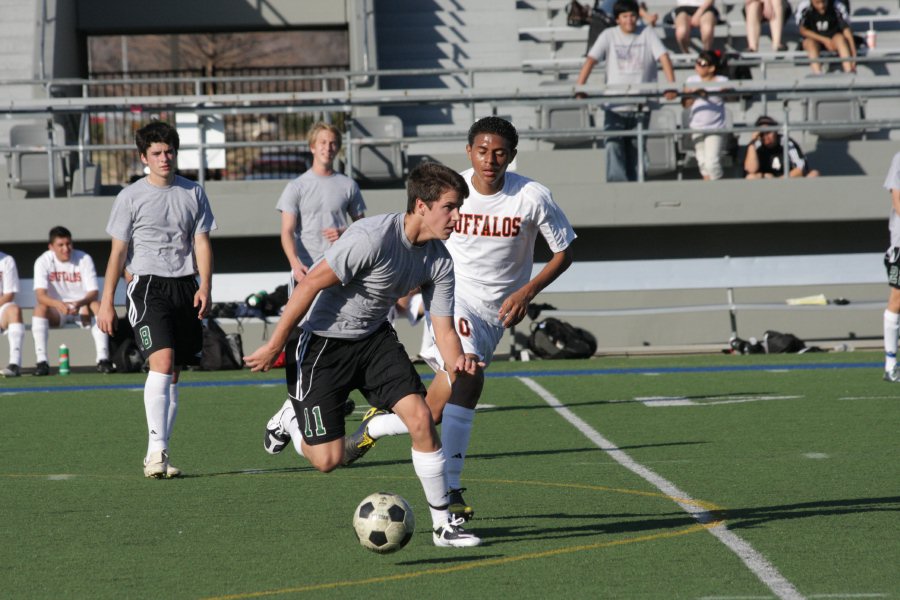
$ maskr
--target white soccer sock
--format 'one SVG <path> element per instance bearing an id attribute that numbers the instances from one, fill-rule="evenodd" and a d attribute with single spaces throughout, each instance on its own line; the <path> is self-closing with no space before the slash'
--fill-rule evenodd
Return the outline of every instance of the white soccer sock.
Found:
<path id="1" fill-rule="evenodd" d="M 167 412 L 165 439 L 167 443 L 171 437 L 178 410 L 179 398 L 179 391 L 176 383 L 170 383 L 169 388 L 169 396 Z"/>
<path id="2" fill-rule="evenodd" d="M 23 323 L 13 323 L 8 326 L 7 334 L 9 346 L 10 363 L 21 367 L 22 359 L 22 349 L 25 333 L 25 327 Z"/>
<path id="3" fill-rule="evenodd" d="M 900 315 L 885 309 L 883 321 L 884 325 L 885 370 L 889 372 L 896 366 L 897 362 L 896 356 L 898 349 L 898 333 L 900 333 Z"/>
<path id="4" fill-rule="evenodd" d="M 461 489 L 460 479 L 472 429 L 475 410 L 448 403 L 443 409 L 441 429 L 441 438 L 447 462 L 448 489 Z"/>
<path id="5" fill-rule="evenodd" d="M 95 345 L 96 353 L 96 362 L 109 359 L 109 337 L 101 330 L 97 324 L 96 318 L 92 318 L 92 324 L 90 330 Z"/>
<path id="6" fill-rule="evenodd" d="M 408 429 L 399 416 L 395 414 L 391 413 L 376 416 L 371 419 L 367 426 L 367 431 L 370 437 L 374 439 L 378 439 L 382 437 L 389 436 L 408 434 Z"/>
<path id="7" fill-rule="evenodd" d="M 449 513 L 447 509 L 447 493 L 446 464 L 443 449 L 439 449 L 434 452 L 420 452 L 412 449 L 412 461 L 415 472 L 421 482 L 431 513 L 433 528 L 442 527 L 449 519 Z"/>
<path id="8" fill-rule="evenodd" d="M 167 443 L 166 439 L 170 384 L 172 379 L 171 375 L 150 371 L 145 382 L 144 393 L 144 400 L 148 429 L 148 446 L 147 455 L 153 452 L 167 449 Z"/>
<path id="9" fill-rule="evenodd" d="M 304 456 L 302 449 L 302 437 L 297 416 L 293 409 L 286 411 L 282 414 L 282 425 L 289 433 L 294 448 L 298 455 Z"/>
<path id="10" fill-rule="evenodd" d="M 49 335 L 49 319 L 38 317 L 32 317 L 32 333 L 35 346 L 36 362 L 48 362 L 47 348 Z"/>

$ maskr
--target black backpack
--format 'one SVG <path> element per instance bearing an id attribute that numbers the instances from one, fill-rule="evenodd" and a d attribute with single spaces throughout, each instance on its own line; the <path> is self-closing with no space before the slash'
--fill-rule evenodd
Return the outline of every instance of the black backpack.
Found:
<path id="1" fill-rule="evenodd" d="M 553 317 L 549 317 L 539 322 L 532 324 L 532 331 L 528 341 L 529 349 L 539 357 L 549 359 L 576 358 L 589 358 L 596 352 L 597 346 L 596 338 L 589 332 Z"/>
<path id="2" fill-rule="evenodd" d="M 243 368 L 243 355 L 242 340 L 240 334 L 227 334 L 214 319 L 205 319 L 203 326 L 203 351 L 199 369 L 212 371 L 221 370 L 234 370 Z"/>
<path id="3" fill-rule="evenodd" d="M 793 334 L 789 333 L 783 333 L 772 330 L 767 330 L 764 335 L 763 347 L 765 347 L 768 354 L 791 353 L 801 353 L 807 350 L 805 342 Z"/>

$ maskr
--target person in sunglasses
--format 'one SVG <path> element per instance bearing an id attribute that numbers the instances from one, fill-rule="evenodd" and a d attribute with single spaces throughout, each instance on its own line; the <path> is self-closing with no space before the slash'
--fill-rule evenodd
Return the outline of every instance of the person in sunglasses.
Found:
<path id="1" fill-rule="evenodd" d="M 707 84 L 719 83 L 723 84 L 729 80 L 726 76 L 716 74 L 720 59 L 715 52 L 706 50 L 700 52 L 695 64 L 695 73 L 686 79 L 682 105 L 690 111 L 689 129 L 701 129 L 705 132 L 691 134 L 699 170 L 704 180 L 714 180 L 722 178 L 723 172 L 721 157 L 725 136 L 717 131 L 726 127 L 726 120 L 723 91 L 725 87 L 720 85 L 712 86 Z"/>

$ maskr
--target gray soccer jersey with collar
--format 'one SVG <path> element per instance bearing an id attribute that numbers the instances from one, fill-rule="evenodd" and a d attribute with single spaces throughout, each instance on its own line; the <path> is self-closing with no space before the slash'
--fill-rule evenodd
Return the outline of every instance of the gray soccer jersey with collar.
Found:
<path id="1" fill-rule="evenodd" d="M 188 276 L 197 273 L 193 255 L 193 239 L 197 234 L 206 233 L 217 228 L 206 194 L 201 186 L 185 178 L 176 175 L 171 185 L 166 187 L 153 186 L 145 177 L 125 188 L 115 200 L 106 231 L 112 237 L 129 243 L 128 254 L 125 266 L 131 274 L 170 277 Z"/>
<path id="2" fill-rule="evenodd" d="M 357 221 L 325 252 L 324 259 L 342 283 L 322 290 L 302 327 L 320 336 L 350 339 L 362 338 L 374 332 L 387 320 L 389 312 L 397 300 L 416 287 L 421 287 L 425 305 L 432 315 L 452 317 L 454 305 L 454 279 L 452 258 L 441 240 L 431 240 L 420 246 L 411 243 L 404 231 L 404 213 L 374 216 Z"/>

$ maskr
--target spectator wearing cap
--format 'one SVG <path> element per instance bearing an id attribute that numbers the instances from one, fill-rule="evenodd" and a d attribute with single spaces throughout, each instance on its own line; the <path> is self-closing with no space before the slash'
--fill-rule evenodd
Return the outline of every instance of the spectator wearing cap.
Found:
<path id="1" fill-rule="evenodd" d="M 725 83 L 729 80 L 725 76 L 715 74 L 720 62 L 717 52 L 702 50 L 695 61 L 695 73 L 686 79 L 682 105 L 690 111 L 689 127 L 693 130 L 703 130 L 703 132 L 691 134 L 695 153 L 700 173 L 704 180 L 716 180 L 723 176 L 721 158 L 724 136 L 718 131 L 726 127 L 725 100 L 722 94 L 725 90 Z M 718 83 L 723 85 L 709 85 Z"/>
<path id="2" fill-rule="evenodd" d="M 781 134 L 777 131 L 755 132 L 747 148 L 744 163 L 745 178 L 750 179 L 779 178 L 784 176 L 785 172 L 784 160 L 785 152 Z M 818 171 L 810 168 L 800 147 L 793 139 L 787 137 L 788 177 L 815 177 L 819 175 Z M 778 122 L 766 115 L 759 117 L 755 123 L 755 127 L 778 127 Z"/>

